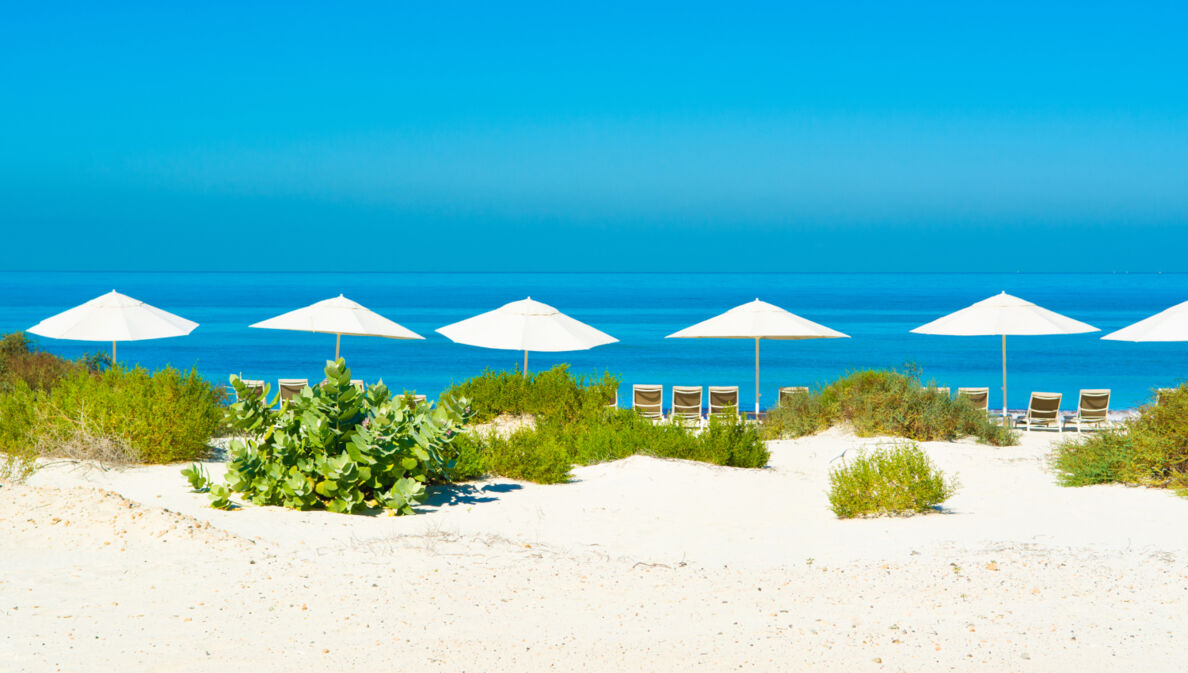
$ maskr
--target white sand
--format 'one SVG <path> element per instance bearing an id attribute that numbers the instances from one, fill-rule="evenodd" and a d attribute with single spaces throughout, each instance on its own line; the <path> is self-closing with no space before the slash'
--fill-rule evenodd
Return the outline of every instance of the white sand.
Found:
<path id="1" fill-rule="evenodd" d="M 1162 491 L 1119 487 L 1059 488 L 1044 465 L 1053 434 L 1032 433 L 1020 447 L 998 449 L 964 442 L 924 445 L 941 467 L 958 475 L 963 486 L 943 513 L 910 518 L 837 521 L 826 507 L 826 474 L 832 458 L 874 442 L 833 431 L 814 438 L 774 443 L 770 470 L 740 470 L 640 457 L 576 470 L 576 483 L 549 487 L 499 480 L 438 492 L 426 513 L 412 517 L 369 517 L 251 507 L 231 512 L 210 510 L 204 495 L 190 493 L 176 466 L 107 471 L 79 464 L 47 465 L 24 486 L 0 488 L 0 670 L 69 670 L 267 671 L 300 666 L 458 671 L 527 670 L 777 670 L 1182 671 L 1188 669 L 1178 643 L 1188 624 L 1188 501 Z"/>

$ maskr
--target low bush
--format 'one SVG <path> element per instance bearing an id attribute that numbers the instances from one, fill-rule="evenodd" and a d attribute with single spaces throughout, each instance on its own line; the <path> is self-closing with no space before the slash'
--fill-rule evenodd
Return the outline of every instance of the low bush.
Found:
<path id="1" fill-rule="evenodd" d="M 98 371 L 110 363 L 105 356 L 87 356 L 77 361 L 59 357 L 38 348 L 33 340 L 25 332 L 15 332 L 0 336 L 0 392 L 11 389 L 21 382 L 33 390 L 50 390 L 60 379 L 83 370 Z"/>
<path id="2" fill-rule="evenodd" d="M 0 394 L 0 451 L 11 455 L 68 457 L 135 462 L 164 463 L 196 459 L 207 453 L 209 440 L 222 425 L 225 394 L 222 388 L 213 386 L 194 371 L 184 374 L 171 367 L 151 373 L 143 369 L 115 367 L 98 374 L 81 367 L 60 377 L 48 389 L 34 389 L 21 379 Z"/>
<path id="3" fill-rule="evenodd" d="M 227 410 L 231 425 L 247 438 L 232 440 L 225 484 L 211 484 L 197 465 L 182 472 L 196 490 L 209 490 L 214 507 L 230 507 L 229 493 L 237 493 L 252 503 L 305 510 L 322 508 L 346 514 L 379 507 L 401 514 L 413 514 L 413 506 L 424 499 L 426 482 L 451 479 L 450 445 L 471 414 L 463 398 L 432 407 L 424 402 L 410 404 L 409 397 L 393 397 L 381 383 L 361 392 L 351 384 L 351 374 L 342 358 L 325 367 L 326 381 L 273 408 L 274 403 L 251 394 L 237 376 L 231 380 L 240 400 Z"/>
<path id="4" fill-rule="evenodd" d="M 586 411 L 576 418 L 540 415 L 532 427 L 522 428 L 505 437 L 492 432 L 470 435 L 456 445 L 454 460 L 468 469 L 455 471 L 458 479 L 490 475 L 543 483 L 560 483 L 570 480 L 572 465 L 586 465 L 616 460 L 635 455 L 683 459 L 734 467 L 758 468 L 767 465 L 769 453 L 756 427 L 733 415 L 714 417 L 706 428 L 701 430 L 674 423 L 653 423 L 630 410 L 601 408 Z"/>
<path id="5" fill-rule="evenodd" d="M 985 443 L 1000 446 L 1017 444 L 1018 435 L 961 398 L 952 398 L 947 394 L 923 388 L 918 373 L 892 371 L 861 371 L 850 374 L 818 390 L 805 394 L 786 397 L 780 405 L 769 411 L 763 425 L 764 437 L 771 439 L 797 437 L 815 433 L 842 423 L 849 424 L 859 436 L 897 436 L 917 441 L 949 441 L 971 435 Z"/>
<path id="6" fill-rule="evenodd" d="M 861 453 L 852 461 L 832 470 L 829 475 L 830 483 L 829 500 L 832 511 L 840 518 L 876 515 L 899 515 L 926 512 L 948 499 L 956 491 L 958 484 L 944 475 L 915 443 L 905 442 Z"/>
<path id="7" fill-rule="evenodd" d="M 1158 404 L 1150 404 L 1140 408 L 1138 417 L 1120 426 L 1073 439 L 1066 439 L 1055 447 L 1052 462 L 1061 483 L 1066 486 L 1081 486 L 1106 483 L 1119 483 L 1175 489 L 1183 495 L 1188 495 L 1188 387 L 1182 386 L 1159 396 Z"/>
<path id="8" fill-rule="evenodd" d="M 524 377 L 519 370 L 507 371 L 486 370 L 478 376 L 447 388 L 441 395 L 441 401 L 465 399 L 472 405 L 475 423 L 485 423 L 502 414 L 544 416 L 559 416 L 576 417 L 584 411 L 604 407 L 614 402 L 619 380 L 609 374 L 599 377 L 573 376 L 565 363 Z"/>

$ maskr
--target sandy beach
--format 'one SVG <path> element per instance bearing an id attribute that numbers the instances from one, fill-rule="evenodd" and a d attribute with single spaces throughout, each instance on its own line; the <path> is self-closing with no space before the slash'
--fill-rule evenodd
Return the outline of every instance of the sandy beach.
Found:
<path id="1" fill-rule="evenodd" d="M 231 512 L 211 510 L 204 495 L 190 493 L 176 465 L 109 470 L 82 463 L 48 463 L 24 485 L 4 487 L 0 504 L 5 550 L 0 557 L 0 660 L 12 671 L 106 670 L 230 671 L 332 666 L 353 670 L 379 665 L 449 671 L 536 670 L 967 670 L 1008 671 L 1183 670 L 1175 638 L 1188 624 L 1188 535 L 1182 532 L 1188 501 L 1167 492 L 1114 486 L 1068 489 L 1056 486 L 1044 460 L 1058 434 L 1026 433 L 1020 447 L 994 448 L 966 442 L 923 444 L 939 466 L 960 478 L 961 488 L 941 513 L 905 518 L 838 521 L 826 507 L 826 470 L 839 455 L 881 442 L 834 430 L 815 437 L 773 443 L 769 469 L 747 470 L 641 457 L 576 469 L 574 483 L 549 487 L 497 479 L 436 492 L 418 517 L 352 516 L 248 506 Z"/>

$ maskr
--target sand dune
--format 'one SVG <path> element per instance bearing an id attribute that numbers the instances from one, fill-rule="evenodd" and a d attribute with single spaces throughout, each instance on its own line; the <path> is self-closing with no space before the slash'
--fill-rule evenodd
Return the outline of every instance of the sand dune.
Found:
<path id="1" fill-rule="evenodd" d="M 642 457 L 577 469 L 575 483 L 550 487 L 496 480 L 434 492 L 432 502 L 416 517 L 370 517 L 252 507 L 230 512 L 210 510 L 204 496 L 190 493 L 176 466 L 104 471 L 84 464 L 48 464 L 25 485 L 0 488 L 0 520 L 6 545 L 0 559 L 0 658 L 21 670 L 270 670 L 294 666 L 409 666 L 435 670 L 875 670 L 1184 670 L 1173 640 L 1188 624 L 1188 537 L 1182 533 L 1188 501 L 1161 491 L 1115 487 L 1064 489 L 1054 485 L 1043 461 L 1055 436 L 1032 433 L 1020 447 L 998 449 L 965 442 L 924 445 L 940 466 L 958 475 L 963 487 L 941 513 L 909 518 L 837 521 L 826 507 L 826 474 L 832 459 L 878 441 L 832 432 L 812 438 L 775 443 L 769 470 L 741 470 Z"/>

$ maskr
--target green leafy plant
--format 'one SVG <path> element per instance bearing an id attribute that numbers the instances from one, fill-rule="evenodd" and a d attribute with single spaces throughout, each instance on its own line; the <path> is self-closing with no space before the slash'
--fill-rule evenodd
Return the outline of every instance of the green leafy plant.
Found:
<path id="1" fill-rule="evenodd" d="M 413 506 L 424 499 L 426 483 L 449 480 L 453 465 L 450 447 L 472 414 L 465 399 L 456 399 L 434 407 L 424 402 L 409 404 L 407 397 L 393 398 L 381 383 L 361 392 L 350 383 L 350 371 L 342 358 L 325 366 L 326 381 L 275 407 L 261 396 L 251 396 L 238 376 L 230 380 L 240 399 L 227 410 L 231 426 L 246 436 L 231 442 L 225 493 L 217 484 L 210 487 L 213 504 L 222 504 L 234 492 L 253 503 L 305 510 L 319 508 L 347 514 L 378 506 L 400 514 L 413 514 Z"/>
<path id="2" fill-rule="evenodd" d="M 201 493 L 209 492 L 211 482 L 205 467 L 197 463 L 195 463 L 187 468 L 181 470 L 181 474 L 187 479 L 190 484 L 193 491 Z"/>
<path id="3" fill-rule="evenodd" d="M 924 452 L 914 442 L 902 442 L 861 453 L 851 461 L 831 470 L 829 500 L 832 511 L 841 519 L 870 515 L 893 515 L 926 512 L 948 499 L 956 490 L 958 485 L 955 479 L 947 479 Z"/>
<path id="4" fill-rule="evenodd" d="M 763 435 L 770 439 L 797 437 L 816 433 L 842 423 L 849 424 L 859 436 L 891 435 L 918 441 L 949 441 L 970 435 L 985 443 L 1000 446 L 1017 444 L 1018 435 L 965 400 L 922 387 L 918 372 L 911 370 L 905 373 L 891 370 L 854 372 L 810 393 L 787 397 L 780 405 L 769 411 L 763 425 Z"/>
<path id="5" fill-rule="evenodd" d="M 1061 484 L 1067 486 L 1081 486 L 1106 483 L 1121 483 L 1174 489 L 1182 495 L 1188 495 L 1188 386 L 1183 385 L 1158 397 L 1158 402 L 1141 407 L 1138 417 L 1126 422 L 1121 426 L 1062 441 L 1055 447 L 1052 462 Z"/>
<path id="6" fill-rule="evenodd" d="M 231 495 L 231 491 L 226 485 L 220 484 L 210 484 L 209 491 L 211 499 L 210 504 L 213 509 L 228 510 L 235 508 L 234 504 L 230 499 Z"/>

